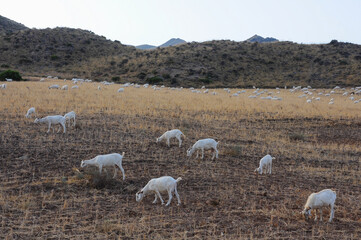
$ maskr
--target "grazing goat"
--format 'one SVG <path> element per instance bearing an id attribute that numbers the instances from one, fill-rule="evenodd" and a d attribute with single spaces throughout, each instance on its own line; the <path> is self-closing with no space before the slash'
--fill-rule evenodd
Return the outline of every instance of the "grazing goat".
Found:
<path id="1" fill-rule="evenodd" d="M 260 164 L 258 168 L 256 168 L 254 172 L 259 172 L 257 173 L 262 174 L 264 172 L 270 174 L 272 174 L 272 160 L 276 158 L 275 157 L 271 157 L 269 154 L 265 156 L 260 160 Z"/>
<path id="2" fill-rule="evenodd" d="M 181 147 L 182 142 L 181 138 L 182 134 L 184 138 L 186 136 L 178 129 L 174 129 L 172 130 L 166 131 L 163 135 L 156 139 L 156 141 L 157 143 L 163 140 L 164 139 L 166 139 L 168 147 L 170 147 L 170 139 L 173 138 L 177 138 L 179 142 L 179 147 Z"/>
<path id="3" fill-rule="evenodd" d="M 125 175 L 124 170 L 122 166 L 122 160 L 124 156 L 125 152 L 124 151 L 121 155 L 117 153 L 113 153 L 104 155 L 99 155 L 94 158 L 89 160 L 85 160 L 81 161 L 81 167 L 83 168 L 90 165 L 97 166 L 99 169 L 99 173 L 101 174 L 103 167 L 108 166 L 113 166 L 114 168 L 114 174 L 113 178 L 115 178 L 117 174 L 117 171 L 116 166 L 118 166 L 122 173 L 123 179 L 124 181 L 125 179 Z"/>
<path id="4" fill-rule="evenodd" d="M 62 86 L 61 90 L 68 90 L 68 85 L 63 85 L 65 86 Z"/>
<path id="5" fill-rule="evenodd" d="M 310 194 L 304 207 L 304 210 L 300 213 L 305 216 L 306 221 L 311 214 L 311 210 L 315 208 L 315 222 L 317 219 L 317 209 L 319 209 L 320 213 L 320 219 L 322 222 L 322 208 L 330 206 L 331 208 L 330 217 L 328 222 L 331 222 L 334 216 L 334 206 L 336 198 L 336 193 L 330 189 L 325 189 L 319 192 Z"/>
<path id="6" fill-rule="evenodd" d="M 30 118 L 32 114 L 35 114 L 35 109 L 36 108 L 33 107 L 29 108 L 26 115 L 25 116 L 26 118 Z"/>
<path id="7" fill-rule="evenodd" d="M 66 113 L 64 116 L 67 122 L 69 119 L 69 123 L 68 125 L 69 127 L 71 123 L 71 119 L 73 119 L 73 125 L 75 128 L 76 122 L 76 115 L 74 111 L 73 111 Z"/>
<path id="8" fill-rule="evenodd" d="M 215 156 L 218 158 L 218 153 L 217 146 L 219 142 L 217 142 L 213 139 L 209 138 L 205 139 L 202 139 L 197 141 L 192 147 L 187 150 L 187 156 L 190 157 L 197 149 L 197 154 L 196 158 L 198 158 L 198 152 L 199 148 L 202 152 L 202 156 L 201 159 L 205 158 L 204 157 L 204 150 L 210 150 L 213 152 L 212 159 L 213 160 Z"/>
<path id="9" fill-rule="evenodd" d="M 59 89 L 59 85 L 52 85 L 47 88 L 51 89 Z"/>
<path id="10" fill-rule="evenodd" d="M 173 196 L 173 192 L 174 192 L 176 196 L 178 201 L 178 205 L 182 204 L 181 203 L 178 192 L 177 191 L 177 183 L 183 179 L 180 177 L 175 180 L 173 177 L 167 176 L 163 176 L 163 177 L 151 179 L 143 189 L 136 193 L 136 201 L 138 202 L 142 200 L 146 195 L 153 193 L 155 194 L 155 198 L 153 202 L 154 205 L 157 201 L 159 196 L 160 201 L 163 206 L 164 202 L 159 192 L 163 192 L 167 191 L 169 196 L 168 203 L 167 201 L 166 207 L 167 205 L 168 207 L 171 202 Z"/>
<path id="11" fill-rule="evenodd" d="M 124 92 L 124 88 L 120 88 L 116 91 L 119 92 Z"/>
<path id="12" fill-rule="evenodd" d="M 66 133 L 66 129 L 65 124 L 66 121 L 64 117 L 60 115 L 56 115 L 54 116 L 48 116 L 40 119 L 36 118 L 34 122 L 35 123 L 48 123 L 48 131 L 47 131 L 49 134 L 50 130 L 51 124 L 60 124 L 63 128 L 63 133 Z M 52 126 L 53 131 L 54 133 L 54 129 Z M 58 131 L 59 133 L 60 129 L 60 127 Z"/>

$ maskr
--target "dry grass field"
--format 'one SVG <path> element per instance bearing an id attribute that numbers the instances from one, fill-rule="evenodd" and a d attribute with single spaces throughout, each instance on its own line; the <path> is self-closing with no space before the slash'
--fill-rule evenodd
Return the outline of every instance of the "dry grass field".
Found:
<path id="1" fill-rule="evenodd" d="M 235 97 L 218 88 L 218 95 L 196 94 L 186 89 L 179 91 L 165 88 L 159 91 L 151 89 L 127 87 L 123 93 L 117 93 L 118 85 L 102 86 L 102 90 L 97 90 L 98 83 L 84 83 L 76 90 L 50 90 L 46 87 L 56 82 L 37 82 L 7 83 L 7 89 L 0 89 L 0 239 L 361 239 L 361 206 L 360 202 L 361 182 L 361 104 L 355 104 L 339 92 L 329 97 L 321 97 L 321 101 L 307 104 L 305 99 L 298 98 L 298 93 L 280 90 L 281 102 L 247 98 L 253 90 L 248 89 L 246 94 Z M 152 203 L 154 196 L 148 196 L 139 203 L 135 201 L 135 194 L 152 178 L 164 175 L 184 178 L 177 186 L 182 203 L 178 208 L 175 198 L 169 207 Z M 332 188 L 337 194 L 334 222 L 327 223 L 329 211 L 324 211 L 324 222 L 305 221 L 299 213 L 303 208 L 309 194 L 326 188 Z M 112 179 L 112 169 L 99 176 L 94 168 L 80 169 L 80 162 L 100 154 L 125 151 L 123 163 L 127 180 L 122 181 L 120 170 L 117 179 Z M 47 127 L 24 117 L 29 107 L 36 107 L 38 117 L 61 114 L 71 111 L 77 112 L 77 126 L 68 128 L 66 133 L 46 133 Z M 186 157 L 186 151 L 196 140 L 208 137 L 219 140 L 219 159 L 211 161 L 211 154 L 207 151 L 203 160 Z M 187 136 L 181 149 L 173 139 L 169 149 L 164 142 L 156 144 L 155 140 L 164 132 L 177 127 Z M 272 175 L 258 175 L 253 172 L 262 157 L 267 154 L 275 156 Z M 328 104 L 331 97 L 335 99 L 333 105 Z M 60 85 L 71 84 L 58 81 Z M 164 201 L 169 198 L 163 193 Z"/>

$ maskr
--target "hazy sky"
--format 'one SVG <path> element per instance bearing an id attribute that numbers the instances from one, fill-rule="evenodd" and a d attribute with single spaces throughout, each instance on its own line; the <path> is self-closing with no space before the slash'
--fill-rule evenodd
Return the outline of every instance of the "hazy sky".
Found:
<path id="1" fill-rule="evenodd" d="M 21 23 L 31 28 L 41 28 L 68 27 L 86 29 L 112 40 L 118 40 L 125 44 L 135 45 L 146 44 L 159 45 L 172 38 L 181 38 L 187 41 L 200 41 L 227 39 L 238 41 L 244 40 L 256 34 L 266 37 L 274 37 L 280 40 L 294 41 L 300 43 L 327 43 L 334 39 L 341 41 L 361 44 L 361 0 L 205 0 L 69 0 L 0 0 L 0 15 Z"/>

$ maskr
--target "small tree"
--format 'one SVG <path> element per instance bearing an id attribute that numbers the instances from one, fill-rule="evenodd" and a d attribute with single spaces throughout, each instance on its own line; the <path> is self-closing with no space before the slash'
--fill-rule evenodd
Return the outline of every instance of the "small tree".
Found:
<path id="1" fill-rule="evenodd" d="M 0 73 L 0 81 L 5 81 L 6 77 L 7 78 L 11 79 L 15 81 L 19 81 L 23 80 L 19 72 L 17 71 L 9 70 L 7 70 Z"/>

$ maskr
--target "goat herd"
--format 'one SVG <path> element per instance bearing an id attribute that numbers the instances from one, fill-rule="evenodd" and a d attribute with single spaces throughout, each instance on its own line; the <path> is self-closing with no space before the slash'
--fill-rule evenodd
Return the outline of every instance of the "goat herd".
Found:
<path id="1" fill-rule="evenodd" d="M 183 179 L 180 177 L 176 179 L 169 176 L 163 176 L 158 178 L 154 178 L 149 181 L 146 186 L 136 193 L 136 201 L 139 202 L 147 195 L 154 194 L 155 196 L 153 203 L 156 203 L 159 197 L 162 205 L 164 204 L 164 200 L 162 199 L 161 192 L 167 192 L 169 197 L 166 207 L 170 204 L 174 193 L 180 206 L 181 202 L 177 189 L 177 183 Z M 334 206 L 336 198 L 336 193 L 330 189 L 325 189 L 317 193 L 313 193 L 309 196 L 302 212 L 306 219 L 311 215 L 311 210 L 315 210 L 315 220 L 317 220 L 317 209 L 320 213 L 320 219 L 322 222 L 322 208 L 330 206 L 331 208 L 329 222 L 331 222 L 334 216 Z M 125 180 L 125 173 L 122 164 L 122 160 L 125 154 L 123 151 L 122 155 L 114 153 L 103 155 L 99 155 L 89 160 L 85 160 L 81 161 L 81 167 L 92 166 L 98 167 L 101 174 L 103 167 L 114 167 L 114 174 L 113 178 L 115 178 L 117 173 L 117 166 L 121 171 L 123 176 L 123 180 Z M 213 161 L 214 157 L 218 158 L 218 152 L 217 148 L 218 142 L 210 138 L 198 140 L 191 148 L 187 149 L 187 156 L 191 157 L 194 152 L 198 152 L 196 158 L 198 158 L 199 149 L 202 154 L 202 160 L 204 157 L 204 150 L 209 150 L 213 153 L 212 158 Z M 73 127 L 76 123 L 75 120 L 76 116 L 75 112 L 71 111 L 63 116 L 59 115 L 45 117 L 40 119 L 36 118 L 34 122 L 37 123 L 48 123 L 48 133 L 50 128 L 54 129 L 51 125 L 60 124 L 63 128 L 63 132 L 66 133 L 66 122 L 69 121 L 69 125 L 71 124 L 71 120 L 73 120 Z M 170 144 L 170 139 L 175 138 L 179 141 L 179 147 L 181 147 L 182 141 L 182 136 L 186 137 L 179 129 L 173 129 L 164 133 L 163 135 L 156 139 L 157 143 L 165 139 L 169 148 Z M 269 155 L 266 155 L 260 160 L 259 167 L 254 170 L 260 174 L 266 173 L 268 174 L 272 174 L 272 160 L 276 158 Z M 27 111 L 26 117 L 29 118 L 33 114 L 35 114 L 35 108 L 33 107 Z M 58 133 L 61 128 L 59 127 Z"/>

